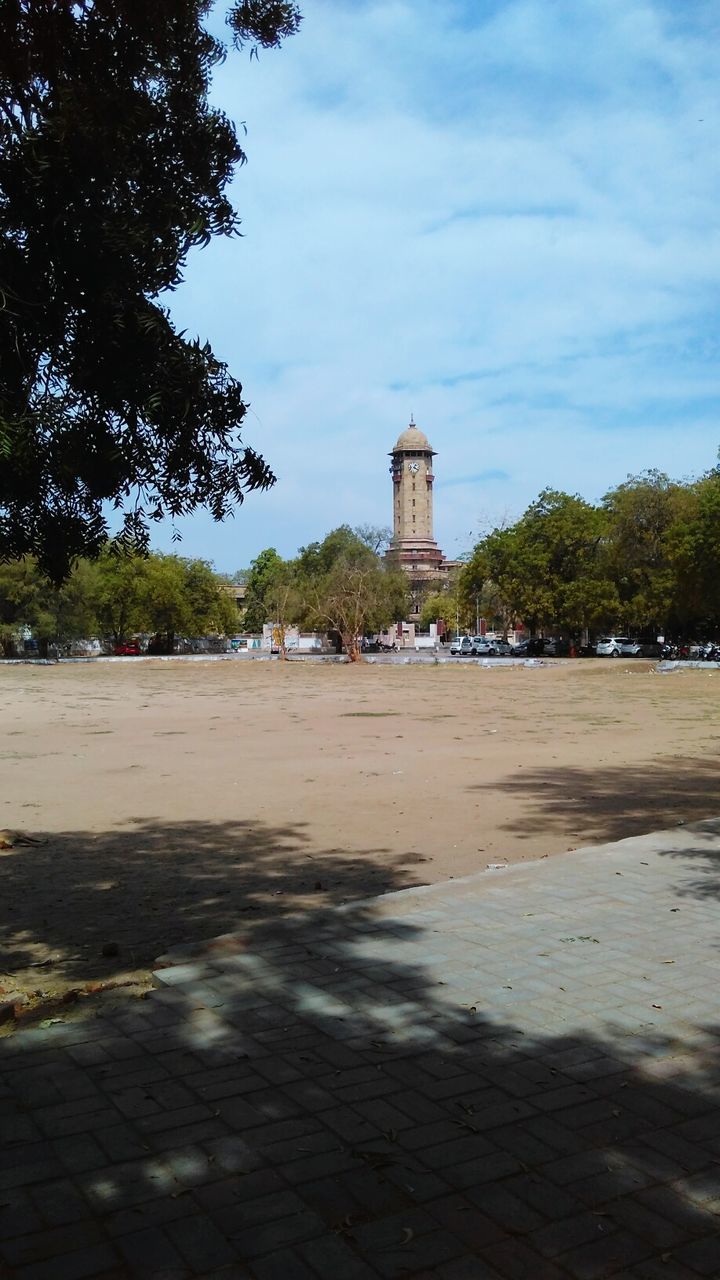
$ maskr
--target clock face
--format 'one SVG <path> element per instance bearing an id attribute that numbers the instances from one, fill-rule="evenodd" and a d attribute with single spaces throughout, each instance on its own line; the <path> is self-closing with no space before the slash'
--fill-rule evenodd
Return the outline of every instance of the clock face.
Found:
<path id="1" fill-rule="evenodd" d="M 409 471 L 414 474 L 418 472 L 419 468 L 419 464 L 416 462 L 411 462 L 409 465 Z"/>

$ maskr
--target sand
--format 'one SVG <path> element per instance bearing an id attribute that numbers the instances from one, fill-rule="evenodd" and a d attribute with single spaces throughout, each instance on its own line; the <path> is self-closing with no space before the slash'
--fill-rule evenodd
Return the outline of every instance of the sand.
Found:
<path id="1" fill-rule="evenodd" d="M 146 987 L 154 960 L 172 945 L 240 929 L 248 938 L 288 912 L 328 906 L 392 890 L 485 871 L 487 865 L 536 858 L 719 814 L 717 748 L 720 737 L 720 671 L 700 670 L 661 676 L 649 662 L 571 661 L 546 667 L 486 668 L 476 665 L 337 665 L 239 660 L 228 662 L 90 664 L 0 668 L 3 734 L 0 767 L 0 827 L 27 832 L 46 843 L 0 850 L 1 1001 L 25 993 L 25 1017 L 47 1016 L 58 999 L 84 999 L 101 984 L 131 983 L 133 992 Z"/>

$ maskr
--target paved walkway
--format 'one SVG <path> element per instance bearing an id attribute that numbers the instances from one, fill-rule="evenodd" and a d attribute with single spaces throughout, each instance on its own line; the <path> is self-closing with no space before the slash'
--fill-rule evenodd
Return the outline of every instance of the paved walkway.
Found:
<path id="1" fill-rule="evenodd" d="M 439 1277 L 443 1280 L 592 1280 L 604 1276 L 673 1280 L 720 1275 L 720 1066 L 718 1051 L 720 820 L 598 848 L 283 923 L 258 937 L 228 936 L 196 955 L 167 957 L 151 998 L 97 1018 L 22 1032 L 0 1043 L 0 1259 L 0 1275 L 24 1280 L 141 1277 L 169 1280 L 205 1276 L 262 1280 L 369 1280 L 373 1277 Z"/>

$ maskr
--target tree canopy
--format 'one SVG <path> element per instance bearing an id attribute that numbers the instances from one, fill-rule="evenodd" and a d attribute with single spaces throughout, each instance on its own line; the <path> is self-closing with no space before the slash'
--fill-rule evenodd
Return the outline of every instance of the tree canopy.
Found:
<path id="1" fill-rule="evenodd" d="M 63 580 L 76 556 L 98 554 L 107 537 L 106 502 L 123 512 L 126 539 L 147 548 L 150 522 L 207 507 L 218 521 L 242 501 L 245 492 L 271 485 L 275 477 L 262 457 L 241 441 L 240 428 L 246 413 L 241 386 L 206 343 L 176 331 L 162 296 L 180 285 L 188 252 L 216 235 L 235 236 L 239 223 L 225 190 L 235 167 L 246 160 L 232 122 L 207 100 L 212 70 L 225 56 L 225 47 L 205 26 L 214 0 L 54 0 L 5 0 L 0 7 L 0 546 L 0 558 L 34 556 L 53 581 Z M 273 0 L 245 0 L 230 5 L 227 18 L 235 46 L 272 47 L 299 28 L 297 5 Z"/>
<path id="2" fill-rule="evenodd" d="M 234 600 L 224 589 L 221 579 L 207 562 L 154 553 L 147 555 L 132 554 L 114 544 L 106 544 L 96 560 L 79 560 L 64 583 L 54 587 L 31 557 L 0 565 L 0 644 L 6 652 L 12 652 L 26 628 L 42 644 L 53 642 L 63 644 L 96 636 L 120 644 L 139 632 L 158 636 L 158 649 L 171 653 L 176 633 L 193 638 L 211 633 L 228 634 L 236 629 L 237 618 Z"/>
<path id="3" fill-rule="evenodd" d="M 284 561 L 273 547 L 263 550 L 252 563 L 249 575 L 243 626 L 250 631 L 259 631 L 264 623 L 275 623 L 279 647 L 284 650 L 287 625 L 294 624 L 327 632 L 337 632 L 352 659 L 358 658 L 363 635 L 379 630 L 404 616 L 408 602 L 408 583 L 404 574 L 393 569 L 377 552 L 385 540 L 385 531 L 367 527 L 354 530 L 344 524 L 329 532 L 324 539 L 301 548 L 294 560 Z"/>
<path id="4" fill-rule="evenodd" d="M 608 492 L 600 505 L 592 505 L 578 496 L 545 489 L 514 525 L 492 531 L 478 543 L 460 575 L 460 596 L 468 606 L 478 593 L 494 593 L 496 613 L 524 623 L 532 631 L 554 627 L 576 634 L 583 629 L 667 630 L 672 634 L 711 634 L 720 627 L 720 471 L 717 467 L 698 479 L 679 482 L 655 470 L 631 477 Z"/>

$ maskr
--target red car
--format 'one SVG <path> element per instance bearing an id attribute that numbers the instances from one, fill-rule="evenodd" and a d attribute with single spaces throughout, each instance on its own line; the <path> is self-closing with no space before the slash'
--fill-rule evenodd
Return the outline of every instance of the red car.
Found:
<path id="1" fill-rule="evenodd" d="M 139 656 L 141 652 L 139 645 L 133 642 L 128 642 L 128 643 L 117 645 L 114 650 L 115 656 Z"/>

